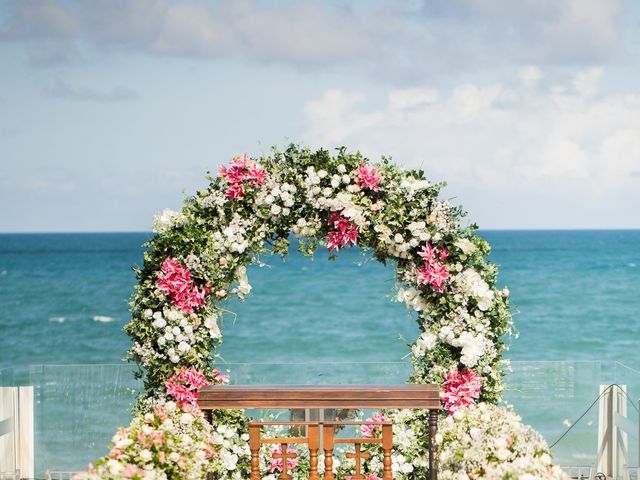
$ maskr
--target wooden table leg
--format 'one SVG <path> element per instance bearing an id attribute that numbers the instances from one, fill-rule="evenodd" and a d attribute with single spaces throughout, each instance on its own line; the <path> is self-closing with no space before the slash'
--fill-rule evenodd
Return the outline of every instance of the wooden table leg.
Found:
<path id="1" fill-rule="evenodd" d="M 250 480 L 260 480 L 260 461 L 259 457 L 260 445 L 260 425 L 255 425 L 249 424 L 249 444 L 251 455 L 251 469 Z"/>
<path id="2" fill-rule="evenodd" d="M 393 434 L 392 425 L 386 424 L 382 426 L 382 437 L 383 459 L 383 480 L 393 480 L 392 463 Z"/>
<path id="3" fill-rule="evenodd" d="M 308 425 L 308 439 L 309 457 L 310 465 L 309 480 L 320 480 L 318 469 L 318 461 L 319 439 L 319 425 L 317 424 L 315 425 Z"/>
<path id="4" fill-rule="evenodd" d="M 333 460 L 334 438 L 334 427 L 331 425 L 324 425 L 323 430 L 323 448 L 325 455 L 325 468 L 323 480 L 334 480 L 333 467 Z"/>
<path id="5" fill-rule="evenodd" d="M 437 480 L 436 450 L 436 441 L 438 418 L 438 410 L 433 409 L 429 411 L 429 438 L 428 442 L 429 454 L 429 480 Z"/>

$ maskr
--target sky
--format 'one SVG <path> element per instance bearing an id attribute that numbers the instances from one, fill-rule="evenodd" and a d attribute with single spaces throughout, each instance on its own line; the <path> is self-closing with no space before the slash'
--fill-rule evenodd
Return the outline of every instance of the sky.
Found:
<path id="1" fill-rule="evenodd" d="M 294 141 L 312 147 L 359 149 L 374 162 L 384 154 L 406 168 L 421 167 L 432 181 L 447 181 L 444 196 L 468 210 L 470 219 L 486 229 L 640 228 L 640 2 L 633 0 L 398 0 L 326 1 L 0 0 L 0 232 L 129 231 L 149 230 L 155 211 L 179 208 L 184 197 L 207 185 L 204 176 L 243 151 L 255 156 Z"/>

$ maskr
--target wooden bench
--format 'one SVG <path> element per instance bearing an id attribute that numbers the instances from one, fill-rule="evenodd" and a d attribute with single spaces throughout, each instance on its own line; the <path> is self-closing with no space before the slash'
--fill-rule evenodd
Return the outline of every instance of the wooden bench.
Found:
<path id="1" fill-rule="evenodd" d="M 423 385 L 405 384 L 401 385 L 225 385 L 207 386 L 200 390 L 199 405 L 202 410 L 227 409 L 420 409 L 429 410 L 429 480 L 436 480 L 435 441 L 438 413 L 441 407 L 438 385 Z M 383 480 L 392 480 L 391 460 L 392 444 L 392 424 L 388 422 L 377 423 L 382 431 L 382 438 L 334 439 L 335 426 L 344 424 L 361 425 L 373 422 L 249 422 L 252 472 L 250 480 L 259 480 L 259 450 L 262 443 L 281 444 L 283 466 L 279 479 L 289 479 L 286 459 L 296 455 L 287 451 L 287 445 L 294 443 L 307 443 L 310 451 L 310 480 L 319 480 L 318 466 L 319 432 L 323 430 L 322 448 L 325 454 L 325 471 L 324 480 L 333 480 L 333 449 L 335 443 L 355 443 L 356 452 L 350 456 L 356 460 L 356 472 L 352 479 L 364 479 L 360 471 L 361 460 L 366 457 L 361 451 L 361 444 L 381 443 L 383 451 Z M 308 434 L 304 437 L 294 438 L 260 439 L 260 428 L 268 424 L 307 426 Z"/>

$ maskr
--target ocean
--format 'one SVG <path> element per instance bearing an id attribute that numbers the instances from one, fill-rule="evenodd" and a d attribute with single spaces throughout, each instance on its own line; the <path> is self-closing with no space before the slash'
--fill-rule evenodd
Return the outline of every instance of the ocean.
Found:
<path id="1" fill-rule="evenodd" d="M 573 365 L 572 379 L 595 378 L 588 370 L 618 361 L 636 370 L 640 368 L 640 231 L 480 231 L 493 246 L 491 260 L 500 266 L 499 287 L 509 287 L 518 338 L 512 338 L 508 357 L 525 370 L 536 362 L 560 361 L 540 379 L 567 374 L 566 365 Z M 401 375 L 408 351 L 407 344 L 415 338 L 419 328 L 403 304 L 392 302 L 395 289 L 393 269 L 370 260 L 355 248 L 340 253 L 336 261 L 328 261 L 326 252 L 319 251 L 312 260 L 292 251 L 284 263 L 279 257 L 263 258 L 269 267 L 251 266 L 248 278 L 254 289 L 245 302 L 232 302 L 227 308 L 237 314 L 237 318 L 228 317 L 223 327 L 224 342 L 219 351 L 221 363 L 294 363 L 299 367 L 282 368 L 277 375 L 293 377 L 315 365 L 314 374 L 306 373 L 305 381 L 316 381 L 329 368 L 338 376 L 341 363 L 365 362 L 359 369 L 367 371 L 366 365 L 385 364 L 381 376 Z M 131 344 L 122 329 L 128 320 L 128 302 L 135 280 L 131 267 L 142 262 L 142 246 L 150 233 L 75 234 L 0 234 L 0 364 L 6 384 L 9 371 L 13 382 L 34 383 L 54 368 L 41 365 L 118 364 Z M 545 428 L 550 436 L 561 432 L 563 418 L 553 418 Z M 525 406 L 523 416 L 543 425 L 533 405 Z M 569 417 L 591 399 L 577 395 Z M 94 440 L 90 455 L 103 451 L 106 440 Z M 531 375 L 521 373 L 516 382 L 524 389 Z M 67 386 L 66 397 L 73 396 L 77 386 Z M 53 421 L 40 414 L 39 422 Z M 107 384 L 113 373 L 103 373 Z M 56 432 L 65 431 L 65 425 L 58 426 Z M 335 367 L 317 366 L 335 362 Z"/>

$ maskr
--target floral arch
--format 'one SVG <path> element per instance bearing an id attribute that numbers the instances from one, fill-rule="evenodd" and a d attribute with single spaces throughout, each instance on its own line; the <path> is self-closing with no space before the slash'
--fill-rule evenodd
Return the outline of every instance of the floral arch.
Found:
<path id="1" fill-rule="evenodd" d="M 443 184 L 431 184 L 420 170 L 404 170 L 385 158 L 375 165 L 358 153 L 341 148 L 335 153 L 292 145 L 254 160 L 245 155 L 236 157 L 215 176 L 208 176 L 209 186 L 186 200 L 181 212 L 166 211 L 156 217 L 155 236 L 149 241 L 131 305 L 132 319 L 125 329 L 134 342 L 129 355 L 140 364 L 145 390 L 131 425 L 115 434 L 111 452 L 86 474 L 91 478 L 203 478 L 206 471 L 221 479 L 248 479 L 249 456 L 244 412 L 216 411 L 211 426 L 197 409 L 197 391 L 203 384 L 228 382 L 228 377 L 215 368 L 215 349 L 222 341 L 221 326 L 227 312 L 220 303 L 233 296 L 243 299 L 251 291 L 246 268 L 268 252 L 287 255 L 291 233 L 299 239 L 299 251 L 310 256 L 318 248 L 328 248 L 332 253 L 356 244 L 379 261 L 395 264 L 399 299 L 416 312 L 421 334 L 411 346 L 413 370 L 407 382 L 441 384 L 443 409 L 449 414 L 440 436 L 442 479 L 478 467 L 477 479 L 487 473 L 487 454 L 491 451 L 496 464 L 551 477 L 559 473 L 550 466 L 546 445 L 511 412 L 494 406 L 502 395 L 504 337 L 511 332 L 512 322 L 508 306 L 508 290 L 496 290 L 497 267 L 486 260 L 490 245 L 476 234 L 476 226 L 462 226 L 463 211 L 438 197 Z M 395 411 L 376 414 L 392 417 L 397 441 L 394 468 L 396 478 L 426 479 L 426 422 L 421 412 Z M 488 446 L 472 459 L 459 458 L 469 446 L 462 440 L 482 424 L 485 437 L 511 437 L 505 444 Z M 367 467 L 373 480 L 380 463 L 375 452 Z M 304 458 L 300 460 L 295 478 L 305 478 Z M 344 462 L 337 473 L 349 478 L 349 462 Z M 265 457 L 266 468 L 277 473 L 279 467 Z M 496 423 L 490 428 L 485 424 L 490 416 Z M 361 434 L 376 435 L 375 429 Z"/>

